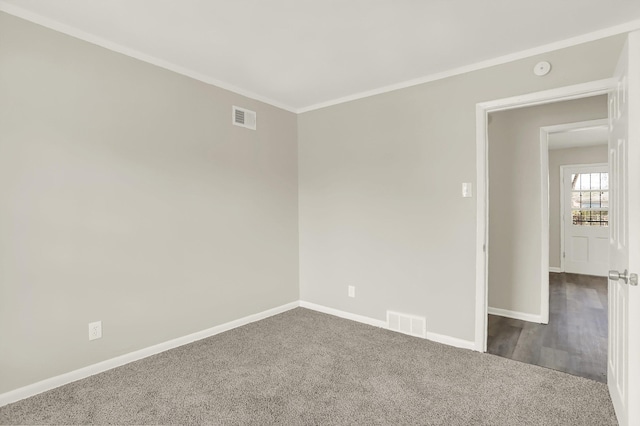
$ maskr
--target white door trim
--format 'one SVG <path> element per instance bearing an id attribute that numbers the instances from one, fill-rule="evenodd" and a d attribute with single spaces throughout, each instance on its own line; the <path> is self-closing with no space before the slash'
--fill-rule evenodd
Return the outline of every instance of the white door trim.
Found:
<path id="1" fill-rule="evenodd" d="M 628 312 L 629 330 L 629 336 L 628 349 L 629 359 L 634 360 L 628 364 L 628 375 L 632 378 L 629 382 L 628 393 L 629 401 L 637 401 L 630 405 L 628 414 L 629 424 L 640 424 L 640 397 L 640 358 L 640 288 L 632 286 L 629 290 L 629 308 Z M 638 273 L 640 269 L 640 197 L 634 196 L 628 198 L 629 226 L 629 270 Z M 628 176 L 628 186 L 632 191 L 640 185 L 640 139 L 640 127 L 635 123 L 629 129 L 628 164 L 632 166 L 627 168 Z M 640 48 L 640 31 L 636 31 L 629 34 L 628 38 L 630 49 L 629 64 L 631 78 L 629 80 L 629 91 L 634 93 L 640 92 L 640 57 L 637 52 Z M 637 100 L 629 103 L 629 116 L 634 117 L 640 116 L 640 102 Z"/>
<path id="2" fill-rule="evenodd" d="M 545 126 L 540 129 L 544 129 L 549 133 L 562 133 L 580 130 L 597 128 L 604 127 L 609 127 L 609 119 L 596 119 L 586 121 L 566 123 L 557 125 Z"/>
<path id="3" fill-rule="evenodd" d="M 489 246 L 488 233 L 488 146 L 487 121 L 489 113 L 499 111 L 562 101 L 584 98 L 609 93 L 616 85 L 614 78 L 600 80 L 507 98 L 478 103 L 476 107 L 476 165 L 477 171 L 476 246 L 476 307 L 475 330 L 475 350 L 486 353 L 487 345 L 488 286 L 488 250 Z M 548 265 L 548 253 L 546 261 Z"/>

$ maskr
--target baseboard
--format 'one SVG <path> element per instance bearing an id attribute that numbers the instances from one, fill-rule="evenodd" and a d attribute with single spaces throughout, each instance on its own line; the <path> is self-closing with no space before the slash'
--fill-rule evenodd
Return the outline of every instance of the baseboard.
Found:
<path id="1" fill-rule="evenodd" d="M 426 337 L 429 340 L 447 345 L 465 349 L 476 350 L 475 342 L 457 338 L 449 336 L 431 332 L 427 332 Z"/>
<path id="2" fill-rule="evenodd" d="M 301 307 L 343 318 L 381 328 L 387 328 L 386 321 L 374 319 L 369 317 L 351 313 L 305 301 L 300 301 L 300 307 Z"/>
<path id="3" fill-rule="evenodd" d="M 526 313 L 508 310 L 498 308 L 488 307 L 488 313 L 494 315 L 515 319 L 531 322 L 538 323 L 543 323 L 542 320 L 541 315 L 530 314 Z"/>
<path id="4" fill-rule="evenodd" d="M 551 267 L 550 265 L 549 270 L 549 272 L 554 273 L 563 273 L 564 271 L 559 267 Z"/>
<path id="5" fill-rule="evenodd" d="M 374 319 L 369 317 L 363 316 L 316 304 L 304 301 L 300 301 L 300 307 L 306 308 L 331 315 L 382 328 L 388 329 L 386 321 Z M 426 332 L 426 339 L 436 342 L 460 348 L 475 350 L 475 342 L 430 332 Z"/>
<path id="6" fill-rule="evenodd" d="M 5 393 L 0 395 L 0 407 L 38 394 L 78 380 L 151 356 L 199 340 L 257 321 L 282 313 L 300 306 L 299 300 L 273 308 L 194 333 L 145 348 L 107 360 L 32 384 Z"/>

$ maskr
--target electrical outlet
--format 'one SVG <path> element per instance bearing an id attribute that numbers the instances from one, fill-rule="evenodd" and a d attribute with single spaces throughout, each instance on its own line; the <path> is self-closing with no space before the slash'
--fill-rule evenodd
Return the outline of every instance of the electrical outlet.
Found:
<path id="1" fill-rule="evenodd" d="M 348 286 L 348 296 L 352 298 L 355 298 L 355 286 Z"/>
<path id="2" fill-rule="evenodd" d="M 100 339 L 102 336 L 102 326 L 101 321 L 96 321 L 98 322 L 93 322 L 88 324 L 89 337 L 89 341 L 90 340 Z"/>

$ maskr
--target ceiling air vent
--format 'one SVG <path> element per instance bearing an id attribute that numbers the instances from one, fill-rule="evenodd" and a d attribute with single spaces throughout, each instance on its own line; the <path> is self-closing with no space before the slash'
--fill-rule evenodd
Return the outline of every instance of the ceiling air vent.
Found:
<path id="1" fill-rule="evenodd" d="M 235 106 L 233 106 L 232 113 L 232 120 L 233 124 L 238 126 L 243 127 L 254 130 L 256 130 L 256 112 Z"/>

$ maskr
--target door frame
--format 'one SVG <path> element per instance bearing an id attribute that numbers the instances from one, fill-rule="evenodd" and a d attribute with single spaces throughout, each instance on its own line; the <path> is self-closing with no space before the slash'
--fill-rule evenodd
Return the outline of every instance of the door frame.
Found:
<path id="1" fill-rule="evenodd" d="M 598 119 L 587 121 L 566 123 L 557 125 L 546 126 L 540 127 L 540 147 L 541 205 L 542 224 L 541 261 L 541 308 L 540 319 L 542 324 L 548 324 L 549 320 L 549 272 L 564 272 L 564 257 L 560 256 L 560 265 L 559 270 L 551 271 L 549 264 L 549 246 L 550 242 L 549 237 L 550 228 L 549 195 L 549 136 L 556 133 L 562 133 L 592 128 L 598 128 L 602 126 L 609 126 L 609 119 Z M 560 252 L 564 252 L 564 221 L 560 219 L 560 233 L 561 239 Z M 562 200 L 563 187 L 561 182 L 561 188 L 560 195 Z M 562 203 L 560 212 L 562 213 Z"/>
<path id="2" fill-rule="evenodd" d="M 549 242 L 548 238 L 549 230 L 549 138 L 552 134 L 604 127 L 609 127 L 609 119 L 597 119 L 592 120 L 540 127 L 540 134 L 541 178 L 541 186 L 543 217 L 543 247 L 549 247 Z M 560 257 L 560 268 L 552 271 L 549 265 L 548 257 L 542 256 L 543 261 L 542 268 L 543 286 L 548 286 L 548 272 L 564 272 L 565 268 L 564 261 L 564 257 Z M 560 252 L 564 252 L 564 236 L 563 231 L 564 223 L 561 219 L 560 223 L 561 243 Z M 583 166 L 580 164 L 571 164 L 571 166 Z M 561 184 L 561 196 L 564 189 Z M 542 299 L 544 302 L 545 298 L 543 293 Z M 546 298 L 548 306 L 548 294 Z M 545 235 L 547 235 L 545 244 Z M 544 213 L 545 208 L 547 213 Z M 546 265 L 544 264 L 546 258 Z"/>
<path id="3" fill-rule="evenodd" d="M 474 349 L 481 352 L 486 352 L 488 332 L 487 328 L 488 304 L 488 255 L 489 251 L 488 224 L 489 193 L 488 162 L 488 113 L 577 99 L 607 94 L 617 86 L 614 78 L 600 80 L 522 95 L 483 102 L 476 104 L 476 170 L 477 192 L 476 215 L 476 309 Z M 546 252 L 547 273 L 548 276 L 548 241 L 545 247 L 543 243 L 540 254 L 542 263 Z M 548 215 L 548 206 L 545 212 L 541 206 L 540 213 L 540 220 L 544 223 L 544 217 Z"/>
<path id="4" fill-rule="evenodd" d="M 629 338 L 627 351 L 630 359 L 636 361 L 628 363 L 628 377 L 633 378 L 628 381 L 628 401 L 640 401 L 640 362 L 637 362 L 640 354 L 640 288 L 636 287 L 629 288 L 628 312 Z M 629 270 L 635 272 L 640 271 L 640 197 L 635 196 L 628 199 L 629 229 Z M 640 125 L 629 126 L 628 142 L 628 163 L 634 167 L 627 167 L 628 181 L 627 188 L 637 188 L 640 184 L 640 170 L 637 166 L 640 162 Z M 629 90 L 637 94 L 640 90 L 640 54 L 640 29 L 628 34 L 629 52 L 629 67 L 630 73 Z M 628 404 L 628 424 L 638 424 L 640 420 L 640 404 Z M 629 116 L 634 117 L 640 116 L 640 103 L 637 99 L 629 104 Z"/>

